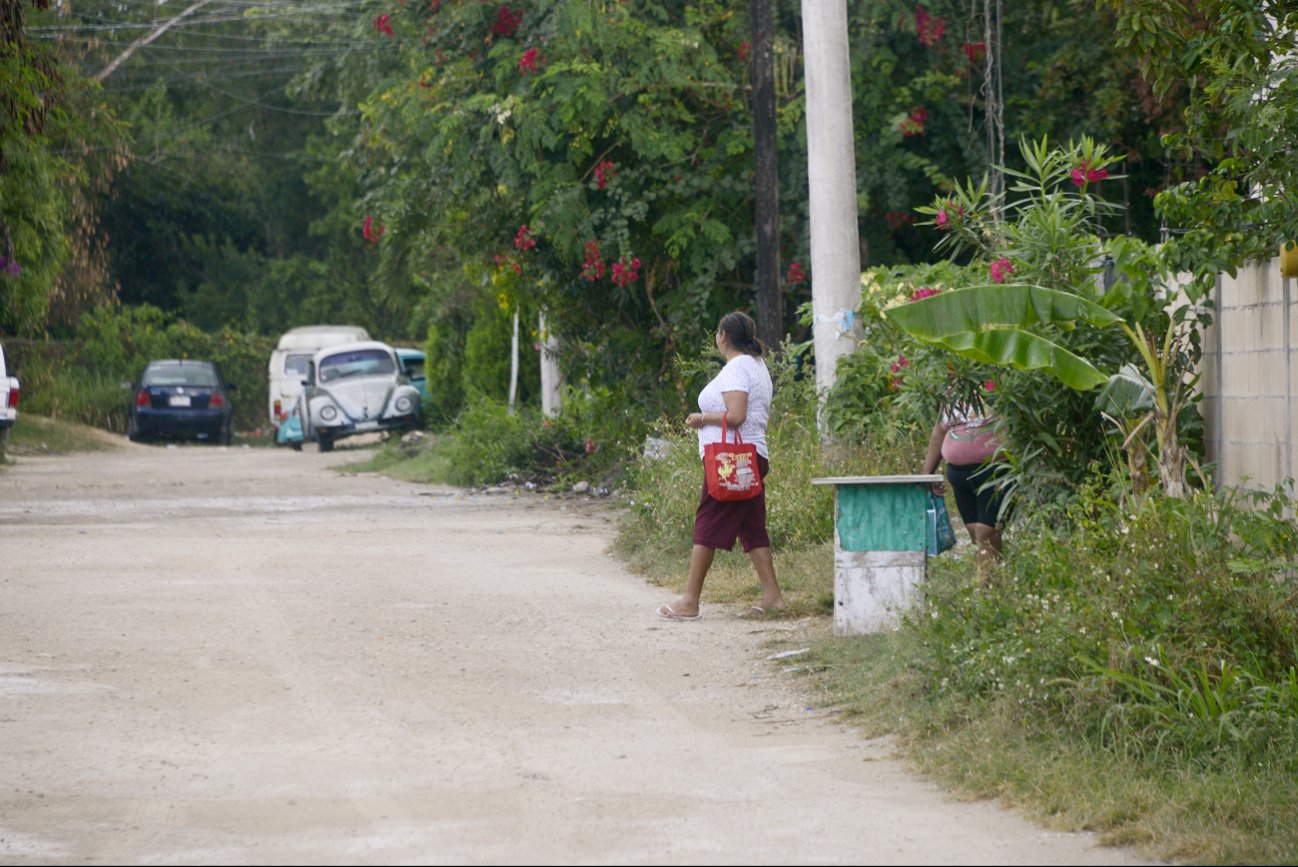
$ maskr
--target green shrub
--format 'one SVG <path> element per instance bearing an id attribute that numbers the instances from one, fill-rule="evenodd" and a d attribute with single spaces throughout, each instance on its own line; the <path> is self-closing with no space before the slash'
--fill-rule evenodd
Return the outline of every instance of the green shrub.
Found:
<path id="1" fill-rule="evenodd" d="M 907 621 L 921 651 L 915 664 L 926 689 L 964 701 L 1005 703 L 1123 751 L 1150 758 L 1165 754 L 1204 763 L 1281 757 L 1298 769 L 1298 690 L 1294 689 L 1298 625 L 1298 597 L 1292 572 L 1298 541 L 1292 521 L 1284 516 L 1291 502 L 1279 491 L 1253 504 L 1239 502 L 1243 495 L 1196 493 L 1182 500 L 1157 496 L 1127 502 L 1094 484 L 1063 513 L 1032 520 L 1007 537 L 1005 564 L 985 586 L 974 582 L 961 561 L 937 560 L 929 574 L 927 607 Z"/>
<path id="2" fill-rule="evenodd" d="M 135 382 L 147 361 L 162 358 L 192 358 L 216 362 L 227 382 L 234 386 L 235 430 L 248 431 L 267 424 L 268 361 L 275 339 L 236 332 L 228 328 L 212 335 L 183 322 L 167 322 L 162 311 L 147 305 L 139 307 L 104 306 L 84 315 L 72 341 L 25 353 L 22 370 L 24 406 L 33 413 L 124 433 L 130 396 L 121 383 Z"/>

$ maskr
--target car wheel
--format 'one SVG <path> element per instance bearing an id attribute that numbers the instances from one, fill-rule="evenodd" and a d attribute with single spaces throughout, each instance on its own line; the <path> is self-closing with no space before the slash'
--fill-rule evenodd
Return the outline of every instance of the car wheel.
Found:
<path id="1" fill-rule="evenodd" d="M 289 444 L 291 449 L 297 452 L 302 452 L 302 443 L 296 441 Z"/>
<path id="2" fill-rule="evenodd" d="M 334 443 L 332 439 L 321 435 L 318 440 L 319 444 L 319 451 L 323 453 L 332 452 L 334 449 Z"/>
<path id="3" fill-rule="evenodd" d="M 232 429 L 232 422 L 228 422 L 221 430 L 215 440 L 219 445 L 228 446 L 232 445 L 233 440 Z"/>
<path id="4" fill-rule="evenodd" d="M 128 425 L 127 436 L 129 441 L 134 442 L 140 442 L 143 438 L 139 431 L 137 419 L 133 414 L 128 417 Z"/>

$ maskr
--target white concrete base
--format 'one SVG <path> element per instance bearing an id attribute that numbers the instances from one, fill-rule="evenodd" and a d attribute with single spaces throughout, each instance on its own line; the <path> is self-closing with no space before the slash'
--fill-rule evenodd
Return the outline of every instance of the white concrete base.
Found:
<path id="1" fill-rule="evenodd" d="M 853 551 L 835 550 L 835 599 L 834 632 L 836 636 L 868 634 L 894 629 L 899 625 L 901 614 L 921 601 L 918 586 L 926 575 L 925 551 Z"/>

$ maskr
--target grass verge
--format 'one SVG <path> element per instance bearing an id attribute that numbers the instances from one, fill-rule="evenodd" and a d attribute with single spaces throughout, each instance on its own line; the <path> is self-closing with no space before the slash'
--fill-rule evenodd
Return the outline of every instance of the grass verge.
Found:
<path id="1" fill-rule="evenodd" d="M 6 453 L 10 459 L 27 455 L 42 455 L 104 450 L 116 446 L 114 435 L 90 426 L 47 418 L 29 413 L 20 413 L 10 432 Z"/>

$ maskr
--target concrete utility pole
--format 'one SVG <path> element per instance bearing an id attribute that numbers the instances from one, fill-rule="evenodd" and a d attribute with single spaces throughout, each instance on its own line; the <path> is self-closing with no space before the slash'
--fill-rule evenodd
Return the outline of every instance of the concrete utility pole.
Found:
<path id="1" fill-rule="evenodd" d="M 817 389 L 823 396 L 835 381 L 837 360 L 855 350 L 855 311 L 860 299 L 860 262 L 847 19 L 845 0 L 803 0 L 804 62 L 806 93 L 814 345 Z"/>

